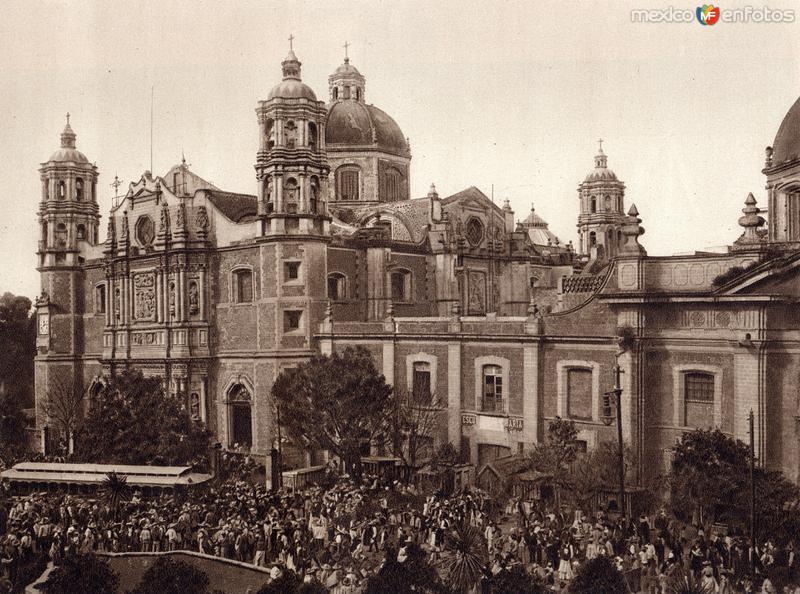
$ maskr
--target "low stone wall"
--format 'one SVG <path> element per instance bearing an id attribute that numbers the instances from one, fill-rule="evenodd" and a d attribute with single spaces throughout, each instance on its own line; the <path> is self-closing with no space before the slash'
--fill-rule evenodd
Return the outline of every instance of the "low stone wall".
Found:
<path id="1" fill-rule="evenodd" d="M 251 594 L 258 591 L 268 580 L 270 570 L 254 566 L 254 565 L 189 551 L 176 551 L 172 552 L 148 553 L 135 552 L 127 553 L 98 553 L 99 557 L 105 558 L 111 568 L 119 577 L 118 594 L 122 594 L 136 587 L 147 569 L 155 562 L 158 557 L 167 555 L 196 567 L 208 575 L 210 591 L 218 590 L 230 594 Z M 43 580 L 52 568 L 48 568 L 44 575 L 26 590 L 26 594 L 34 594 L 40 591 L 34 587 Z"/>

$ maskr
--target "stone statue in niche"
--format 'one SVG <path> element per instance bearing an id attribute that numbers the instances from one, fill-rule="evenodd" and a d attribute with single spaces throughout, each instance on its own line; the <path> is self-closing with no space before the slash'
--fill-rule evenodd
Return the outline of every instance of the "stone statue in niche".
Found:
<path id="1" fill-rule="evenodd" d="M 198 286 L 196 282 L 190 282 L 188 291 L 189 299 L 189 310 L 190 314 L 194 315 L 199 313 L 199 297 Z"/>
<path id="2" fill-rule="evenodd" d="M 207 231 L 209 225 L 209 221 L 207 211 L 205 206 L 199 206 L 197 210 L 196 217 L 196 224 L 198 228 L 202 231 Z"/>
<path id="3" fill-rule="evenodd" d="M 483 274 L 479 272 L 470 272 L 468 278 L 468 315 L 485 315 L 486 293 L 485 279 Z"/>
<path id="4" fill-rule="evenodd" d="M 174 283 L 169 283 L 169 311 L 171 316 L 175 318 L 176 312 L 176 289 Z"/>
<path id="5" fill-rule="evenodd" d="M 127 211 L 123 212 L 122 229 L 122 239 L 127 240 L 129 236 L 129 224 L 128 220 Z"/>
<path id="6" fill-rule="evenodd" d="M 116 319 L 120 321 L 121 315 L 121 294 L 120 289 L 115 289 L 114 298 L 114 311 Z"/>
<path id="7" fill-rule="evenodd" d="M 200 398 L 198 393 L 194 392 L 190 394 L 190 409 L 189 411 L 191 416 L 196 419 L 200 419 Z"/>
<path id="8" fill-rule="evenodd" d="M 160 232 L 167 232 L 169 227 L 169 210 L 167 206 L 166 202 L 163 202 L 160 214 Z"/>
<path id="9" fill-rule="evenodd" d="M 177 229 L 181 230 L 185 228 L 185 206 L 182 201 L 179 205 L 177 214 L 176 223 Z"/>

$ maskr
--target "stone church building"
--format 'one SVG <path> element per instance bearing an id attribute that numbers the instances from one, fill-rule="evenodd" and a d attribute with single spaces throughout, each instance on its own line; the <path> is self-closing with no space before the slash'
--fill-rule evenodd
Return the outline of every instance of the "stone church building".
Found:
<path id="1" fill-rule="evenodd" d="M 161 176 L 146 171 L 108 213 L 106 237 L 101 241 L 96 166 L 76 148 L 76 136 L 68 120 L 59 149 L 42 165 L 38 264 L 43 292 L 37 302 L 38 330 L 36 368 L 37 426 L 53 428 L 42 403 L 58 385 L 94 395 L 104 376 L 131 367 L 165 378 L 166 388 L 215 433 L 223 448 L 267 456 L 276 441 L 276 413 L 269 393 L 277 374 L 319 352 L 330 353 L 354 344 L 366 346 L 389 382 L 423 406 L 437 406 L 440 424 L 429 437 L 431 447 L 450 441 L 466 460 L 479 466 L 497 457 L 531 448 L 555 416 L 574 419 L 586 449 L 617 436 L 602 420 L 602 395 L 614 387 L 614 363 L 621 365 L 623 437 L 638 454 L 640 478 L 657 476 L 669 461 L 669 449 L 686 429 L 713 426 L 747 442 L 749 410 L 756 414 L 756 447 L 760 462 L 800 479 L 800 307 L 800 100 L 785 117 L 764 164 L 768 196 L 768 225 L 750 194 L 739 222 L 744 232 L 725 252 L 649 258 L 638 240 L 644 232 L 636 207 L 626 204 L 625 185 L 609 167 L 601 146 L 591 169 L 578 186 L 575 205 L 580 242 L 574 247 L 559 240 L 534 210 L 519 216 L 472 186 L 450 196 L 440 196 L 433 185 L 424 197 L 410 196 L 411 148 L 399 126 L 388 114 L 366 101 L 365 77 L 346 59 L 329 77 L 328 103 L 301 81 L 301 64 L 292 50 L 282 63 L 282 79 L 254 109 L 261 142 L 255 155 L 255 195 L 224 191 L 180 163 Z"/>

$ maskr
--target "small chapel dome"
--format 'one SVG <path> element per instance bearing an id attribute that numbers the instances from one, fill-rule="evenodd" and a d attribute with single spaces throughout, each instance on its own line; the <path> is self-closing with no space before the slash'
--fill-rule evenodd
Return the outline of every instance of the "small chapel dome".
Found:
<path id="1" fill-rule="evenodd" d="M 771 160 L 773 165 L 779 165 L 800 158 L 800 97 L 789 110 L 783 120 L 779 128 L 772 146 L 772 151 Z"/>

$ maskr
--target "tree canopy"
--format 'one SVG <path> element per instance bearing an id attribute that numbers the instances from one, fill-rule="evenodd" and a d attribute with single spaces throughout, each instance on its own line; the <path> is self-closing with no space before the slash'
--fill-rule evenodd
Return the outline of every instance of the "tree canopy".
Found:
<path id="1" fill-rule="evenodd" d="M 31 314 L 31 300 L 26 297 L 13 295 L 7 292 L 0 296 L 0 344 L 4 346 L 0 352 L 0 394 L 6 391 L 15 395 L 23 407 L 33 406 L 34 360 L 36 352 L 36 330 L 34 318 Z"/>
<path id="2" fill-rule="evenodd" d="M 410 544 L 405 547 L 406 551 L 405 557 L 402 561 L 398 561 L 397 551 L 391 548 L 387 549 L 386 558 L 378 573 L 370 577 L 366 585 L 365 594 L 380 594 L 386 592 L 397 594 L 449 594 L 449 590 L 442 580 L 435 568 L 427 561 L 425 552 L 416 544 Z"/>
<path id="3" fill-rule="evenodd" d="M 748 445 L 716 430 L 697 430 L 684 434 L 675 448 L 670 479 L 673 502 L 679 502 L 674 511 L 679 515 L 686 512 L 687 502 L 691 502 L 702 523 L 708 526 L 716 522 L 723 522 L 746 530 L 749 524 L 750 502 L 750 456 Z M 800 492 L 797 486 L 787 480 L 780 472 L 756 466 L 754 474 L 757 506 L 757 538 L 766 537 L 782 540 L 797 530 L 795 514 L 786 513 L 785 505 L 797 502 Z"/>
<path id="4" fill-rule="evenodd" d="M 296 442 L 331 451 L 345 463 L 346 470 L 358 480 L 361 474 L 360 455 L 362 445 L 390 432 L 387 412 L 391 410 L 392 389 L 377 370 L 368 351 L 362 347 L 348 347 L 344 352 L 317 356 L 296 368 L 283 371 L 273 384 L 272 395 L 277 403 L 282 424 Z"/>
<path id="5" fill-rule="evenodd" d="M 206 573 L 186 562 L 167 556 L 159 556 L 156 560 L 144 573 L 136 588 L 128 592 L 128 594 L 214 594 L 209 589 L 209 579 Z"/>
<path id="6" fill-rule="evenodd" d="M 547 433 L 544 441 L 536 445 L 530 454 L 531 464 L 536 470 L 550 476 L 553 484 L 556 488 L 557 501 L 560 505 L 560 489 L 569 483 L 570 466 L 576 459 L 578 454 L 577 431 L 574 421 L 566 420 L 556 417 L 548 426 Z"/>
<path id="7" fill-rule="evenodd" d="M 46 594 L 115 594 L 119 580 L 117 574 L 112 571 L 106 561 L 94 555 L 78 555 L 68 557 L 50 573 L 44 584 L 37 587 Z"/>
<path id="8" fill-rule="evenodd" d="M 109 380 L 92 403 L 77 437 L 75 457 L 79 460 L 99 463 L 187 465 L 205 465 L 211 434 L 199 421 L 192 419 L 181 400 L 164 393 L 161 378 L 144 377 L 139 371 L 128 371 Z"/>
<path id="9" fill-rule="evenodd" d="M 623 576 L 608 557 L 602 556 L 587 561 L 580 566 L 573 581 L 569 585 L 569 594 L 594 594 L 600 592 L 604 594 L 627 594 L 628 590 Z"/>

